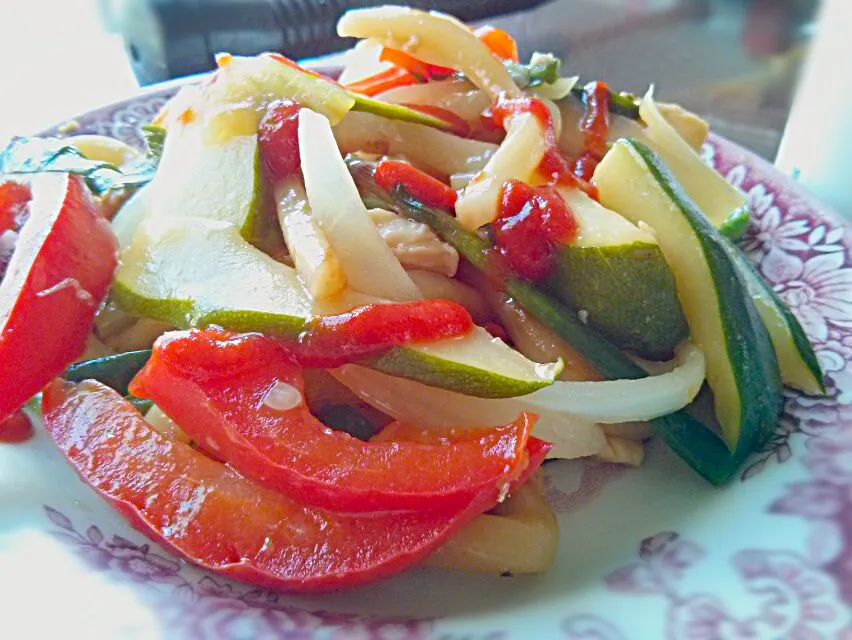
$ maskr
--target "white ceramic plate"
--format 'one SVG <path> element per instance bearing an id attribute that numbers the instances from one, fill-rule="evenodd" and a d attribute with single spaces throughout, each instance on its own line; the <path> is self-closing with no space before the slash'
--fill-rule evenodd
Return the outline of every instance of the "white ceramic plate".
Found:
<path id="1" fill-rule="evenodd" d="M 738 480 L 722 490 L 708 486 L 658 443 L 652 444 L 646 465 L 636 471 L 593 462 L 555 462 L 546 466 L 548 494 L 560 518 L 561 542 L 556 565 L 544 576 L 506 578 L 417 570 L 379 584 L 343 593 L 308 598 L 280 595 L 208 575 L 164 552 L 131 528 L 79 480 L 43 431 L 24 445 L 0 445 L 0 572 L 4 637 L 125 637 L 461 639 L 557 638 L 580 640 L 756 638 L 803 640 L 852 637 L 852 235 L 845 224 L 764 161 L 725 140 L 712 137 L 704 149 L 706 160 L 748 194 L 754 220 L 743 246 L 802 321 L 815 345 L 830 388 L 827 398 L 806 398 L 790 392 L 777 432 L 765 451 L 753 457 Z M 147 94 L 79 117 L 80 133 L 102 133 L 141 145 L 136 126 L 149 120 L 174 88 Z"/>

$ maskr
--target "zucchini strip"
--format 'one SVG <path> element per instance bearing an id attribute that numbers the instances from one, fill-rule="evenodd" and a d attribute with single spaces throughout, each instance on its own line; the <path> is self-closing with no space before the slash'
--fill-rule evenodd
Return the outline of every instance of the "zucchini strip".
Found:
<path id="1" fill-rule="evenodd" d="M 127 395 L 127 388 L 131 380 L 151 356 L 151 349 L 127 352 L 90 360 L 71 365 L 66 371 L 63 377 L 70 382 L 78 382 L 88 379 L 93 379 L 110 387 L 123 395 Z"/>
<path id="2" fill-rule="evenodd" d="M 636 225 L 642 222 L 653 228 L 660 248 L 674 275 L 677 293 L 694 342 L 704 351 L 707 362 L 707 380 L 714 394 L 715 410 L 726 440 L 732 451 L 747 453 L 759 448 L 772 433 L 781 410 L 782 392 L 778 362 L 768 333 L 755 307 L 737 264 L 737 252 L 696 205 L 658 156 L 645 143 L 627 139 L 617 142 L 597 168 L 594 176 L 603 205 L 620 213 Z"/>

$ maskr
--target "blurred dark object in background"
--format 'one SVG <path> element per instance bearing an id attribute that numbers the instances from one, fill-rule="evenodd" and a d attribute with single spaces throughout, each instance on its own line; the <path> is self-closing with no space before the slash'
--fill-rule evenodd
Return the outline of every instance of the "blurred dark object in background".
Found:
<path id="1" fill-rule="evenodd" d="M 212 68 L 214 53 L 225 51 L 238 55 L 251 55 L 265 51 L 280 51 L 295 59 L 310 58 L 349 48 L 354 42 L 336 36 L 336 22 L 345 10 L 391 3 L 372 0 L 124 0 L 115 4 L 113 19 L 121 30 L 134 72 L 141 84 L 149 84 L 204 71 Z M 468 22 L 534 7 L 546 1 L 514 0 L 404 0 L 393 3 L 446 12 Z"/>
<path id="2" fill-rule="evenodd" d="M 121 32 L 132 67 L 140 84 L 148 84 L 211 69 L 216 51 L 247 55 L 267 50 L 283 51 L 291 57 L 301 59 L 338 51 L 352 44 L 334 35 L 335 20 L 348 8 L 394 3 L 445 11 L 469 22 L 487 22 L 508 30 L 517 39 L 523 59 L 535 51 L 550 51 L 564 60 L 564 72 L 604 80 L 616 89 L 642 93 L 654 82 L 659 98 L 680 103 L 708 119 L 714 130 L 770 158 L 774 157 L 789 112 L 792 95 L 818 1 L 812 0 L 460 0 L 102 0 L 108 23 Z"/>

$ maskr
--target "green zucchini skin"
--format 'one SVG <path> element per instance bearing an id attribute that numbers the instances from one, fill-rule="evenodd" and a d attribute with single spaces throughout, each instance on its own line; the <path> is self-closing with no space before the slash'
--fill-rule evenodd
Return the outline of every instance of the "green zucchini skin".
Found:
<path id="1" fill-rule="evenodd" d="M 625 145 L 641 160 L 665 195 L 675 206 L 689 226 L 707 267 L 712 281 L 697 285 L 712 287 L 719 307 L 722 335 L 718 336 L 718 343 L 724 347 L 730 372 L 737 387 L 740 417 L 737 441 L 728 443 L 736 455 L 740 455 L 755 451 L 767 441 L 773 432 L 782 408 L 782 384 L 778 362 L 770 337 L 750 296 L 747 285 L 738 268 L 738 252 L 693 203 L 658 156 L 645 144 L 636 140 L 625 140 L 618 143 Z"/>
<path id="2" fill-rule="evenodd" d="M 825 394 L 824 377 L 812 345 L 799 321 L 774 290 L 761 276 L 756 269 L 738 249 L 733 248 L 737 256 L 737 265 L 745 280 L 765 325 L 772 323 L 777 329 L 773 332 L 767 325 L 779 363 L 783 383 L 811 394 Z"/>
<path id="3" fill-rule="evenodd" d="M 63 377 L 70 382 L 78 382 L 88 379 L 93 379 L 114 389 L 122 395 L 127 395 L 127 388 L 131 380 L 150 358 L 152 350 L 141 350 L 111 355 L 71 365 L 66 371 Z"/>
<path id="4" fill-rule="evenodd" d="M 589 326 L 613 342 L 619 347 L 651 360 L 666 360 L 671 358 L 675 348 L 688 336 L 688 328 L 675 292 L 674 278 L 658 247 L 650 243 L 636 242 L 628 246 L 618 247 L 614 250 L 610 247 L 566 247 L 560 253 L 555 272 L 548 282 L 549 290 L 564 303 L 576 311 L 584 309 Z"/>

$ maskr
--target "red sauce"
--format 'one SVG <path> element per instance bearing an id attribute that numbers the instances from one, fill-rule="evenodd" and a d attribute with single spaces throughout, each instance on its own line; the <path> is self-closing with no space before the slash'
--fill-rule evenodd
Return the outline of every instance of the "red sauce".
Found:
<path id="1" fill-rule="evenodd" d="M 580 122 L 580 129 L 584 137 L 584 151 L 575 163 L 575 175 L 586 182 L 591 180 L 596 167 L 607 151 L 607 138 L 609 127 L 609 89 L 605 83 L 598 81 L 587 84 L 586 89 L 585 108 L 583 117 Z"/>
<path id="2" fill-rule="evenodd" d="M 0 183 L 0 236 L 4 236 L 4 240 L 0 244 L 0 280 L 4 274 L 14 250 L 17 234 L 23 226 L 29 216 L 29 205 L 31 198 L 31 191 L 29 187 L 12 181 Z M 11 231 L 11 235 L 6 233 Z"/>
<path id="3" fill-rule="evenodd" d="M 375 179 L 378 185 L 384 189 L 389 191 L 398 185 L 402 185 L 410 195 L 427 206 L 452 210 L 456 204 L 457 194 L 452 188 L 408 163 L 384 159 L 376 166 Z"/>
<path id="4" fill-rule="evenodd" d="M 302 105 L 291 100 L 281 99 L 270 104 L 260 123 L 258 136 L 261 165 L 268 181 L 274 183 L 293 174 L 299 167 L 301 162 L 298 139 L 298 115 Z"/>
<path id="5" fill-rule="evenodd" d="M 507 117 L 527 113 L 531 114 L 538 119 L 544 128 L 546 148 L 541 162 L 537 170 L 549 184 L 563 184 L 578 187 L 592 197 L 597 198 L 596 188 L 587 181 L 576 176 L 573 166 L 560 152 L 553 127 L 550 111 L 541 100 L 530 97 L 523 97 L 515 99 L 500 99 L 493 108 L 493 119 L 498 126 L 503 127 Z"/>
<path id="6" fill-rule="evenodd" d="M 503 185 L 499 218 L 494 222 L 495 244 L 514 273 L 533 282 L 543 279 L 550 273 L 556 264 L 558 247 L 571 241 L 576 235 L 578 224 L 572 213 L 558 193 L 551 186 L 533 187 L 519 181 L 508 181 Z"/>
<path id="7" fill-rule="evenodd" d="M 7 418 L 0 423 L 0 442 L 7 443 L 15 443 L 24 442 L 33 436 L 33 428 L 30 420 L 22 411 L 18 411 Z"/>
<path id="8" fill-rule="evenodd" d="M 458 304 L 447 300 L 435 299 L 392 304 L 368 305 L 340 315 L 314 318 L 296 343 L 286 343 L 285 347 L 302 366 L 313 368 L 330 368 L 380 355 L 393 347 L 409 344 L 428 342 L 464 335 L 473 329 L 474 324 L 468 312 Z"/>

